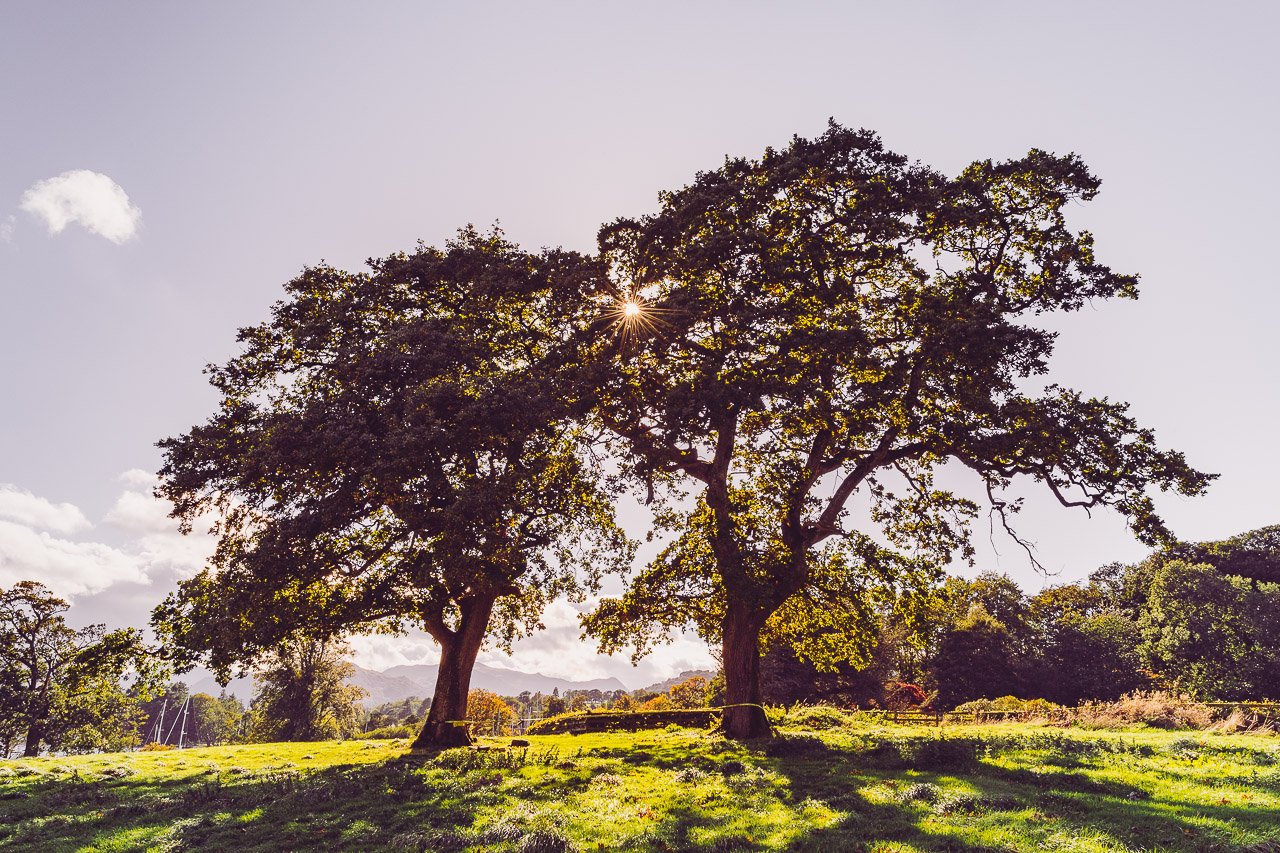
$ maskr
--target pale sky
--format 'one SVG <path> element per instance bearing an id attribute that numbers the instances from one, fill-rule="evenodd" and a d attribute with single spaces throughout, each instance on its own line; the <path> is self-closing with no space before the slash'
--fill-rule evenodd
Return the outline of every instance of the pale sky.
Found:
<path id="1" fill-rule="evenodd" d="M 149 493 L 158 440 L 205 420 L 216 402 L 200 368 L 233 354 L 235 328 L 263 321 L 282 284 L 307 263 L 357 267 L 365 258 L 447 239 L 461 224 L 498 222 L 519 244 L 591 250 L 601 222 L 655 210 L 657 192 L 685 184 L 697 170 L 822 131 L 828 118 L 878 131 L 890 148 L 951 173 L 975 159 L 1017 157 L 1031 147 L 1077 152 L 1105 182 L 1098 200 L 1072 210 L 1073 225 L 1094 230 L 1101 261 L 1143 275 L 1139 302 L 1102 303 L 1054 323 L 1062 333 L 1052 378 L 1087 392 L 1131 402 L 1138 418 L 1200 468 L 1222 474 L 1206 498 L 1159 501 L 1175 532 L 1189 540 L 1217 538 L 1280 521 L 1274 436 L 1280 417 L 1277 270 L 1271 251 L 1280 223 L 1276 210 L 1280 7 L 1270 3 L 799 3 L 309 3 L 5 3 L 0 9 L 0 512 L 0 586 L 31 577 L 72 598 L 75 620 L 143 625 L 151 607 L 202 561 L 202 543 L 178 538 Z M 1068 512 L 1039 496 L 1021 520 L 1056 582 L 1076 580 L 1103 563 L 1144 555 L 1114 515 Z M 578 643 L 569 606 L 550 613 L 551 631 L 521 644 L 514 659 L 489 652 L 487 662 L 569 677 L 617 676 L 633 687 L 709 660 L 688 637 L 636 670 Z M 380 639 L 360 643 L 360 662 L 377 667 L 435 659 L 429 641 Z M 1009 572 L 1031 590 L 1044 585 L 1010 541 L 981 534 L 982 567 Z M 643 517 L 628 508 L 627 521 L 639 532 Z"/>

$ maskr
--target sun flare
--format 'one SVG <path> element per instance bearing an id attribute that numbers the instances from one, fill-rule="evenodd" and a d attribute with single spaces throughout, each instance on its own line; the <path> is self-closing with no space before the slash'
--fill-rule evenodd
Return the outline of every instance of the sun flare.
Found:
<path id="1" fill-rule="evenodd" d="M 626 288 L 607 295 L 602 305 L 603 312 L 610 320 L 613 331 L 624 344 L 633 345 L 643 338 L 657 334 L 661 328 L 665 326 L 664 319 L 667 309 L 651 301 L 634 288 Z"/>

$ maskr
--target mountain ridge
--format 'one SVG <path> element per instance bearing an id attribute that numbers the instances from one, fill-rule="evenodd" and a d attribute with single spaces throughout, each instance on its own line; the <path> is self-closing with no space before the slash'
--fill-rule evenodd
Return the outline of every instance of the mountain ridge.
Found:
<path id="1" fill-rule="evenodd" d="M 561 693 L 573 690 L 627 691 L 627 687 L 615 677 L 608 677 L 578 681 L 477 663 L 472 672 L 471 689 L 483 689 L 506 696 L 517 696 L 523 692 L 550 694 L 557 690 Z M 438 664 L 419 664 L 393 666 L 381 671 L 357 666 L 347 682 L 366 691 L 362 704 L 371 707 L 412 697 L 427 698 L 433 696 Z M 202 692 L 217 696 L 224 689 L 247 703 L 254 693 L 254 679 L 250 676 L 234 679 L 223 688 L 210 673 L 187 684 L 191 694 Z"/>

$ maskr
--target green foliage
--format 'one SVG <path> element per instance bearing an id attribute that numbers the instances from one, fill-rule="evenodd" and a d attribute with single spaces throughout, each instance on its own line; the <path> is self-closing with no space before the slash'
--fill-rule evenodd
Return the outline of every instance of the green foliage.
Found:
<path id="1" fill-rule="evenodd" d="M 940 708 L 949 709 L 974 699 L 1003 695 L 1014 691 L 1019 687 L 1014 665 L 1014 649 L 1008 631 L 979 605 L 974 605 L 970 613 L 943 638 L 932 664 L 932 674 L 937 687 L 937 703 Z"/>
<path id="2" fill-rule="evenodd" d="M 75 630 L 65 623 L 68 604 L 37 582 L 25 581 L 0 591 L 0 747 L 6 756 L 20 740 L 27 756 L 36 756 L 42 747 L 68 752 L 117 749 L 135 744 L 142 714 L 139 703 L 156 690 L 165 673 L 154 651 L 145 646 L 140 632 L 130 628 L 108 632 L 101 624 Z"/>
<path id="3" fill-rule="evenodd" d="M 1024 699 L 1009 695 L 990 699 L 986 698 L 973 700 L 956 706 L 953 711 L 957 713 L 992 714 L 1009 715 L 1026 718 L 1060 716 L 1064 710 L 1061 706 L 1043 699 Z"/>
<path id="4" fill-rule="evenodd" d="M 722 644 L 728 703 L 759 702 L 754 663 L 759 639 L 784 638 L 820 669 L 868 661 L 877 606 L 931 586 L 955 551 L 969 556 L 969 523 L 979 510 L 975 501 L 935 486 L 934 474 L 943 463 L 958 463 L 976 474 L 991 509 L 1006 525 L 1019 503 L 1002 495 L 1019 478 L 1041 483 L 1066 506 L 1113 506 L 1146 543 L 1171 539 L 1146 490 L 1151 487 L 1198 495 L 1211 479 L 1165 449 L 1118 404 L 1052 385 L 1033 396 L 1026 380 L 1046 373 L 1055 338 L 1031 318 L 1107 298 L 1136 296 L 1136 276 L 1115 273 L 1095 259 L 1092 236 L 1066 227 L 1065 209 L 1095 196 L 1099 183 L 1078 158 L 1035 150 L 1016 160 L 976 162 L 951 179 L 886 150 L 874 134 L 832 125 L 825 134 L 700 173 L 689 186 L 663 194 L 656 215 L 615 221 L 600 232 L 600 251 L 615 279 L 604 297 L 641 306 L 603 339 L 598 415 L 626 452 L 625 470 L 655 498 L 693 486 L 697 500 L 668 503 L 656 517 L 673 541 L 620 598 L 605 600 L 586 624 L 608 650 L 630 645 L 643 654 L 668 629 L 690 625 Z M 854 494 L 869 502 L 878 537 L 853 528 L 847 508 Z"/>
<path id="5" fill-rule="evenodd" d="M 419 726 L 411 724 L 387 726 L 371 729 L 361 734 L 362 738 L 377 740 L 398 739 L 412 739 L 417 732 Z"/>
<path id="6" fill-rule="evenodd" d="M 192 742 L 212 746 L 234 742 L 238 739 L 245 710 L 243 705 L 233 696 L 214 697 L 204 693 L 196 693 L 191 698 L 191 717 L 194 724 L 192 735 Z"/>
<path id="7" fill-rule="evenodd" d="M 706 728 L 718 718 L 718 712 L 712 709 L 684 709 L 666 708 L 661 710 L 643 710 L 619 712 L 573 712 L 545 718 L 534 723 L 527 729 L 530 735 L 548 734 L 623 731 L 637 731 L 649 729 L 662 729 L 671 725 L 694 728 Z"/>
<path id="8" fill-rule="evenodd" d="M 1169 560 L 1178 559 L 1190 563 L 1205 563 L 1213 566 L 1222 573 L 1261 582 L 1280 583 L 1280 525 L 1273 525 L 1244 533 L 1224 540 L 1200 543 L 1181 543 L 1166 550 L 1162 557 Z"/>
<path id="9" fill-rule="evenodd" d="M 1192 564 L 1174 559 L 1155 568 L 1138 624 L 1141 635 L 1140 656 L 1154 671 L 1198 697 L 1224 699 L 1257 699 L 1274 696 L 1280 676 L 1280 585 L 1227 576 L 1206 564 Z"/>
<path id="10" fill-rule="evenodd" d="M 838 708 L 827 705 L 795 705 L 787 710 L 780 720 L 781 725 L 789 727 L 805 729 L 820 730 L 845 727 L 850 723 L 851 719 L 848 713 Z"/>
<path id="11" fill-rule="evenodd" d="M 359 733 L 361 713 L 359 703 L 366 691 L 345 682 L 354 671 L 354 666 L 342 658 L 349 649 L 345 644 L 296 636 L 283 642 L 256 670 L 258 688 L 252 703 L 250 738 L 259 741 L 313 741 L 351 737 Z"/>

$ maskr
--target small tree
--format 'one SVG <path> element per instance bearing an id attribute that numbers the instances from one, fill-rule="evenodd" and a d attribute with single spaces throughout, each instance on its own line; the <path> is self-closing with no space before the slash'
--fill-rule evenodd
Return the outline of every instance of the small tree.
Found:
<path id="1" fill-rule="evenodd" d="M 75 630 L 64 621 L 68 604 L 37 582 L 23 581 L 0 593 L 0 739 L 7 752 L 18 738 L 24 739 L 24 756 L 37 756 L 43 745 L 66 752 L 124 748 L 135 743 L 142 713 L 139 703 L 154 691 L 165 673 L 153 651 L 144 645 L 140 632 L 130 629 L 107 632 L 102 624 Z"/>
<path id="2" fill-rule="evenodd" d="M 694 676 L 671 687 L 668 692 L 672 705 L 677 708 L 686 709 L 706 708 L 709 683 L 703 676 Z"/>
<path id="3" fill-rule="evenodd" d="M 345 682 L 354 672 L 354 666 L 342 658 L 350 650 L 344 643 L 298 635 L 288 639 L 259 665 L 255 673 L 258 687 L 253 699 L 254 725 L 251 738 L 260 741 L 311 741 L 351 737 L 359 732 L 362 715 L 359 703 L 366 691 Z"/>
<path id="4" fill-rule="evenodd" d="M 927 700 L 927 696 L 923 689 L 917 685 L 906 682 L 891 682 L 884 687 L 884 706 L 890 710 L 901 711 L 912 710 L 923 706 Z"/>
<path id="5" fill-rule="evenodd" d="M 519 718 L 517 712 L 501 696 L 486 690 L 476 689 L 470 691 L 467 704 L 469 727 L 472 734 L 491 735 L 508 735 L 514 733 Z"/>
<path id="6" fill-rule="evenodd" d="M 245 709 L 238 699 L 223 692 L 218 698 L 206 693 L 197 693 L 191 697 L 190 715 L 193 725 L 191 738 L 193 742 L 214 746 L 233 742 L 237 739 Z"/>
<path id="7" fill-rule="evenodd" d="M 665 711 L 670 710 L 675 706 L 669 695 L 664 693 L 652 697 L 641 704 L 637 710 L 650 712 L 655 711 Z"/>
<path id="8" fill-rule="evenodd" d="M 942 709 L 949 709 L 974 699 L 999 697 L 1019 692 L 1019 684 L 1014 664 L 1014 650 L 1010 636 L 1003 624 L 991 616 L 980 605 L 975 605 L 966 617 L 944 636 L 933 664 L 931 674 L 937 689 L 937 702 Z"/>

